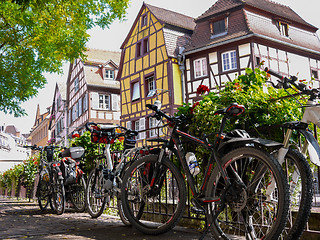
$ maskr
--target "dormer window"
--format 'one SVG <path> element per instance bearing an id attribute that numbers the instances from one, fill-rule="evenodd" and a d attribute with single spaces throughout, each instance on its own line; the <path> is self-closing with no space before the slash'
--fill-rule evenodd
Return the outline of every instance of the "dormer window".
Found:
<path id="1" fill-rule="evenodd" d="M 114 71 L 112 70 L 105 70 L 105 79 L 115 80 L 114 79 Z"/>
<path id="2" fill-rule="evenodd" d="M 279 21 L 278 23 L 278 27 L 281 35 L 287 37 L 289 36 L 288 31 L 289 28 L 287 23 L 286 23 Z"/>
<path id="3" fill-rule="evenodd" d="M 213 38 L 225 35 L 227 34 L 227 22 L 228 18 L 226 17 L 212 22 L 211 21 L 210 26 L 211 38 Z"/>

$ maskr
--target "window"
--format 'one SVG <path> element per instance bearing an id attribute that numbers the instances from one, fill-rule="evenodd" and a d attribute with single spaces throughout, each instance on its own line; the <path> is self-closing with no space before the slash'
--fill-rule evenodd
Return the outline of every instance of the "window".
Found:
<path id="1" fill-rule="evenodd" d="M 213 38 L 214 37 L 222 36 L 226 34 L 227 34 L 227 18 L 224 18 L 224 19 L 210 23 L 210 30 Z"/>
<path id="2" fill-rule="evenodd" d="M 147 14 L 146 14 L 142 16 L 142 22 L 141 23 L 142 27 L 147 25 Z"/>
<path id="3" fill-rule="evenodd" d="M 223 53 L 222 54 L 222 61 L 223 65 L 222 67 L 223 71 L 227 71 L 237 69 L 237 62 L 236 51 L 231 51 Z"/>
<path id="4" fill-rule="evenodd" d="M 280 32 L 281 35 L 284 36 L 288 37 L 289 36 L 288 31 L 288 24 L 284 23 L 279 21 L 278 24 L 278 25 Z"/>
<path id="5" fill-rule="evenodd" d="M 201 59 L 194 60 L 194 70 L 195 78 L 202 77 L 202 76 L 206 76 L 208 75 L 207 66 L 207 62 L 206 58 L 199 58 Z"/>
<path id="6" fill-rule="evenodd" d="M 106 70 L 105 73 L 105 77 L 106 79 L 110 79 L 114 80 L 114 71 L 112 70 Z"/>
<path id="7" fill-rule="evenodd" d="M 156 83 L 154 77 L 154 75 L 153 75 L 151 76 L 150 76 L 146 78 L 146 84 L 147 88 L 146 95 L 148 95 L 148 93 L 152 90 L 156 89 Z"/>
<path id="8" fill-rule="evenodd" d="M 140 87 L 139 82 L 136 82 L 132 84 L 132 101 L 134 101 L 140 99 Z"/>
<path id="9" fill-rule="evenodd" d="M 75 104 L 72 108 L 72 122 L 76 120 L 76 107 Z"/>
<path id="10" fill-rule="evenodd" d="M 138 42 L 136 46 L 136 56 L 139 57 L 141 56 L 141 42 Z"/>
<path id="11" fill-rule="evenodd" d="M 79 112 L 78 116 L 81 116 L 82 114 L 82 98 L 80 98 L 79 101 Z"/>
<path id="12" fill-rule="evenodd" d="M 85 96 L 83 98 L 83 111 L 86 111 L 88 108 L 88 96 L 86 93 Z"/>
<path id="13" fill-rule="evenodd" d="M 311 70 L 311 72 L 312 78 L 317 79 L 318 79 L 318 71 L 316 70 Z"/>
<path id="14" fill-rule="evenodd" d="M 100 109 L 109 110 L 110 108 L 110 95 L 99 94 L 99 107 Z"/>
<path id="15" fill-rule="evenodd" d="M 135 131 L 139 131 L 140 129 L 140 121 L 138 120 L 134 122 L 135 130 Z M 137 137 L 137 139 L 140 139 L 140 134 L 138 134 Z"/>
<path id="16" fill-rule="evenodd" d="M 74 82 L 74 90 L 76 93 L 79 89 L 79 78 L 76 78 Z"/>
<path id="17" fill-rule="evenodd" d="M 260 63 L 260 57 L 256 57 L 256 65 L 257 67 Z"/>
<path id="18" fill-rule="evenodd" d="M 149 49 L 148 38 L 147 38 L 143 40 L 143 54 L 146 54 L 147 53 Z"/>
<path id="19" fill-rule="evenodd" d="M 156 128 L 157 126 L 157 122 L 158 122 L 155 118 L 151 118 L 150 116 L 149 121 L 149 130 L 150 128 L 149 133 L 149 137 L 156 137 L 157 135 L 157 130 L 152 128 Z"/>

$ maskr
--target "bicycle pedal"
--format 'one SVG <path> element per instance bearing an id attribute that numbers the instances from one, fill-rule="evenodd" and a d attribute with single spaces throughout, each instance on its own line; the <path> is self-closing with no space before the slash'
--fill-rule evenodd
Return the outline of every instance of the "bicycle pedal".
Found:
<path id="1" fill-rule="evenodd" d="M 200 214 L 204 215 L 205 214 L 205 210 L 203 208 L 191 207 L 191 212 L 195 213 L 196 214 Z"/>

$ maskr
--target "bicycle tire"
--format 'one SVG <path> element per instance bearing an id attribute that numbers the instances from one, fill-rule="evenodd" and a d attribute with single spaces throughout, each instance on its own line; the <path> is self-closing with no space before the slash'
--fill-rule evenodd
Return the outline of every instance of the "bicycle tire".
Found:
<path id="1" fill-rule="evenodd" d="M 52 195 L 54 208 L 57 214 L 60 215 L 64 213 L 65 209 L 65 192 L 63 180 L 57 179 L 55 175 L 53 173 L 53 193 Z"/>
<path id="2" fill-rule="evenodd" d="M 39 176 L 39 180 L 37 188 L 37 198 L 39 207 L 41 211 L 45 211 L 47 208 L 49 204 L 50 200 L 49 187 L 49 183 L 44 180 L 43 179 L 41 175 Z"/>
<path id="3" fill-rule="evenodd" d="M 121 201 L 121 197 L 120 195 L 122 194 L 118 194 L 117 200 L 117 204 L 118 212 L 120 218 L 124 225 L 129 226 L 131 226 L 131 224 L 124 212 L 123 209 Z M 120 178 L 123 179 L 123 177 L 126 171 L 128 170 L 130 162 L 129 162 L 125 164 L 120 174 Z"/>
<path id="4" fill-rule="evenodd" d="M 159 166 L 161 170 L 161 174 L 154 179 L 152 179 L 152 175 L 154 167 L 157 162 L 158 156 L 156 155 L 148 155 L 132 163 L 132 164 L 125 173 L 121 187 L 121 200 L 124 213 L 133 226 L 144 234 L 157 235 L 167 232 L 173 228 L 181 218 L 186 205 L 187 194 L 183 176 L 174 164 L 166 158 L 163 158 Z M 150 191 L 150 183 L 154 181 L 154 186 L 158 186 L 158 189 L 153 189 L 153 192 Z M 167 200 L 163 199 L 163 195 L 165 195 Z"/>
<path id="5" fill-rule="evenodd" d="M 216 198 L 225 196 L 226 206 L 219 214 L 216 220 L 213 222 L 213 215 L 218 212 L 220 202 L 211 203 L 207 205 L 207 220 L 209 224 L 212 223 L 211 227 L 213 235 L 217 239 L 260 239 L 269 240 L 278 239 L 285 226 L 287 219 L 290 199 L 289 198 L 289 188 L 284 174 L 279 163 L 269 154 L 252 147 L 241 147 L 230 152 L 221 158 L 222 167 L 229 173 L 233 174 L 235 177 L 229 178 L 232 184 L 230 188 L 224 190 L 225 181 L 220 172 L 216 167 L 211 174 L 207 187 L 206 197 Z M 276 184 L 272 193 L 267 194 L 272 182 Z M 233 189 L 237 191 L 236 196 L 230 194 L 235 193 L 228 190 Z M 241 177 L 242 183 L 236 181 L 237 176 Z"/>
<path id="6" fill-rule="evenodd" d="M 85 193 L 86 191 L 86 184 L 85 180 L 83 176 L 82 175 L 79 179 L 78 177 L 78 182 L 70 186 L 71 190 L 71 194 L 70 195 L 71 201 L 75 209 L 79 212 L 84 212 L 86 207 Z"/>
<path id="7" fill-rule="evenodd" d="M 309 218 L 311 212 L 313 195 L 313 178 L 311 169 L 309 164 L 305 157 L 298 151 L 294 149 L 289 149 L 285 157 L 285 163 L 283 164 L 283 168 L 287 174 L 289 179 L 288 180 L 290 188 L 290 192 L 291 198 L 290 205 L 289 216 L 286 227 L 282 233 L 281 238 L 288 240 L 295 240 L 300 238 L 304 230 Z M 295 171 L 299 171 L 295 173 L 300 175 L 300 184 L 292 182 L 292 176 Z M 296 209 L 298 206 L 298 212 L 295 214 Z M 297 193 L 300 196 L 296 196 Z"/>
<path id="8" fill-rule="evenodd" d="M 102 189 L 103 191 L 102 182 L 103 174 L 102 170 L 94 169 L 93 169 L 90 174 L 88 179 L 85 197 L 86 199 L 86 204 L 87 210 L 91 217 L 94 218 L 98 218 L 103 212 L 105 208 L 106 202 L 106 197 L 102 197 Z M 96 181 L 95 180 L 96 171 L 98 173 L 97 176 L 98 174 Z M 99 195 L 100 196 L 96 197 L 98 193 Z M 95 191 L 99 191 L 100 192 L 95 192 Z"/>

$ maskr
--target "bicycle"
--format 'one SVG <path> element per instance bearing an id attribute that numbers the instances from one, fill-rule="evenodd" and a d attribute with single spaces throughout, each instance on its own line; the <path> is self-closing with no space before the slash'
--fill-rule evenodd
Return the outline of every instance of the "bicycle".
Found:
<path id="1" fill-rule="evenodd" d="M 64 202 L 65 196 L 62 173 L 60 169 L 60 161 L 54 161 L 54 149 L 59 148 L 55 146 L 47 146 L 43 147 L 34 145 L 35 146 L 23 146 L 26 148 L 30 148 L 33 150 L 40 151 L 39 181 L 37 187 L 36 195 L 37 197 L 39 206 L 42 211 L 46 210 L 46 208 L 50 202 L 51 209 L 55 210 L 58 215 L 63 214 L 65 206 Z"/>
<path id="2" fill-rule="evenodd" d="M 91 132 L 91 141 L 97 143 L 105 143 L 104 153 L 98 157 L 99 162 L 95 168 L 91 171 L 87 182 L 86 203 L 88 212 L 93 218 L 97 218 L 103 213 L 106 204 L 113 196 L 117 196 L 117 204 L 120 217 L 124 224 L 128 225 L 130 224 L 127 219 L 123 214 L 120 196 L 119 194 L 122 176 L 129 165 L 129 163 L 137 159 L 140 154 L 141 147 L 135 147 L 136 142 L 133 138 L 138 135 L 138 132 L 126 128 L 121 126 L 113 125 L 98 125 L 92 122 L 86 123 L 86 129 Z M 124 149 L 121 153 L 119 159 L 114 159 L 114 164 L 110 151 L 111 144 L 117 139 L 123 137 L 124 137 Z M 116 128 L 125 131 L 120 133 L 116 133 Z"/>
<path id="3" fill-rule="evenodd" d="M 61 158 L 61 166 L 60 166 L 64 180 L 64 184 L 66 196 L 66 199 L 70 199 L 73 206 L 79 212 L 83 212 L 86 206 L 85 202 L 86 182 L 83 175 L 85 173 L 81 170 L 80 166 L 80 161 L 83 156 L 85 151 L 83 147 L 72 147 L 70 148 L 64 148 L 62 152 L 59 153 L 59 157 Z"/>
<path id="4" fill-rule="evenodd" d="M 284 138 L 284 147 L 279 150 L 277 156 L 278 161 L 283 165 L 290 181 L 290 190 L 291 196 L 299 192 L 301 196 L 292 197 L 291 206 L 290 214 L 287 226 L 283 234 L 288 239 L 299 239 L 303 232 L 308 221 L 311 211 L 313 195 L 313 180 L 312 171 L 308 162 L 305 157 L 308 151 L 311 162 L 320 167 L 320 148 L 312 133 L 308 128 L 309 123 L 313 123 L 319 127 L 320 127 L 319 120 L 319 105 L 316 104 L 315 100 L 319 98 L 320 94 L 318 89 L 308 89 L 306 85 L 302 83 L 296 84 L 297 78 L 291 75 L 290 79 L 279 74 L 265 67 L 265 71 L 279 79 L 277 85 L 271 82 L 273 87 L 286 89 L 294 87 L 302 94 L 310 96 L 305 107 L 295 98 L 305 110 L 301 121 L 288 122 L 281 125 L 286 131 Z M 290 142 L 291 137 L 294 131 L 295 131 L 301 134 L 306 138 L 302 148 L 292 149 Z M 298 204 L 298 213 L 293 215 L 293 212 Z M 294 97 L 294 96 L 287 91 L 290 96 Z"/>
<path id="5" fill-rule="evenodd" d="M 240 115 L 244 112 L 244 107 L 235 103 L 224 109 L 220 109 L 214 113 L 223 115 L 219 131 L 214 136 L 214 141 L 210 143 L 207 136 L 201 139 L 182 131 L 178 128 L 186 125 L 186 117 L 182 115 L 176 117 L 168 116 L 155 105 L 147 104 L 146 106 L 155 112 L 154 117 L 158 120 L 165 118 L 172 128 L 169 140 L 160 138 L 152 140 L 162 142 L 162 147 L 158 149 L 158 154 L 148 155 L 133 162 L 124 175 L 121 187 L 121 197 L 124 213 L 133 226 L 145 234 L 158 235 L 171 230 L 181 218 L 186 205 L 187 196 L 185 179 L 174 163 L 170 160 L 174 156 L 182 167 L 183 171 L 192 193 L 192 209 L 194 213 L 206 215 L 207 226 L 201 237 L 202 240 L 210 229 L 216 239 L 244 238 L 249 239 L 277 239 L 283 229 L 287 218 L 289 203 L 289 191 L 286 179 L 279 163 L 261 148 L 268 147 L 280 148 L 281 144 L 268 140 L 253 138 L 230 137 L 223 132 L 227 119 Z M 196 184 L 194 176 L 190 173 L 182 143 L 180 137 L 208 149 L 211 153 L 200 187 Z M 270 182 L 274 182 L 273 191 L 268 190 Z"/>

